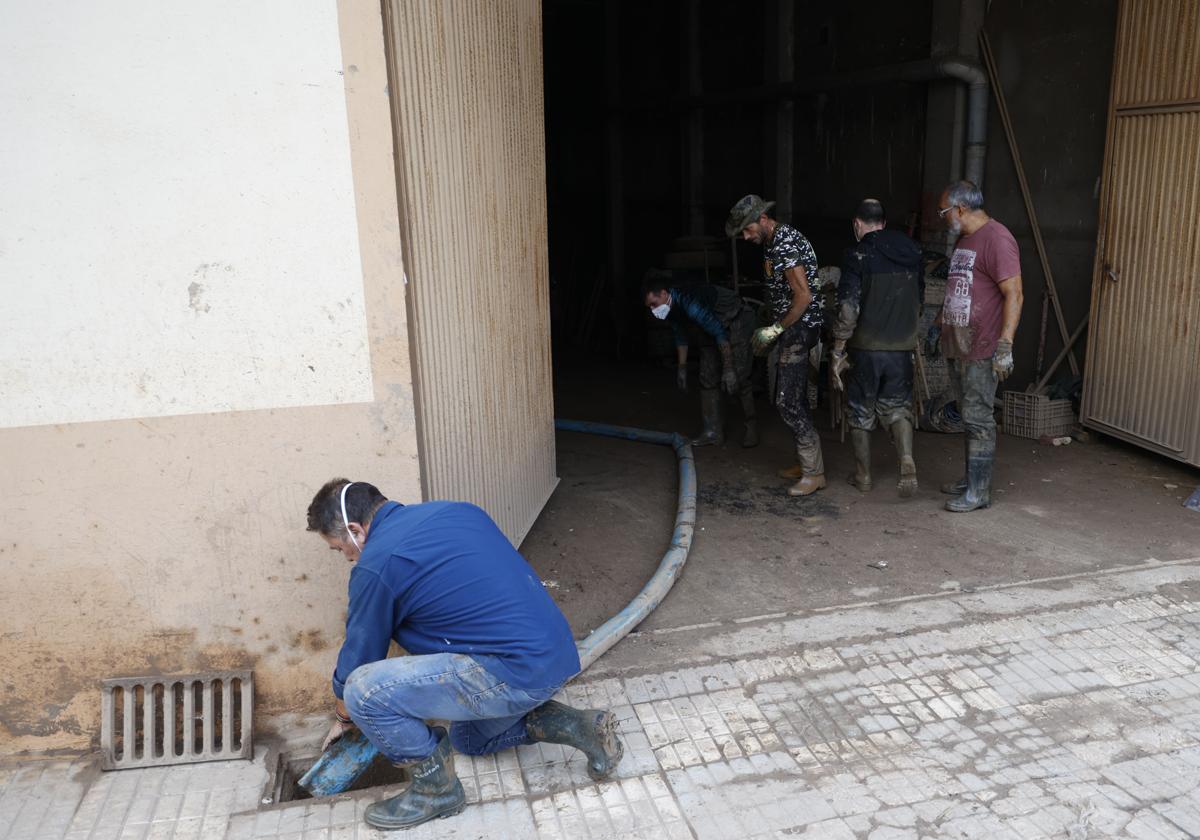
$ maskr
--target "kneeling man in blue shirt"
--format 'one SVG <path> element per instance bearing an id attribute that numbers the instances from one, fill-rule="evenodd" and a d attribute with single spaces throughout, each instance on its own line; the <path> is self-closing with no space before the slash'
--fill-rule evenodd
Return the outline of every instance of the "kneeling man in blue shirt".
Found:
<path id="1" fill-rule="evenodd" d="M 581 667 L 567 620 L 547 593 L 538 576 L 484 511 L 469 503 L 441 501 L 404 505 L 388 500 L 370 483 L 333 479 L 319 490 L 308 509 L 308 528 L 356 565 L 350 576 L 346 635 L 332 679 L 337 713 L 325 747 L 355 726 L 394 764 L 410 768 L 411 785 L 400 795 L 369 805 L 364 818 L 372 826 L 384 829 L 404 828 L 460 812 L 466 800 L 453 768 L 451 747 L 467 755 L 480 755 L 539 741 L 572 746 L 586 753 L 588 775 L 597 780 L 607 777 L 623 755 L 612 712 L 574 709 L 550 699 Z M 386 658 L 392 639 L 408 652 L 408 656 Z M 450 720 L 450 730 L 427 725 L 426 720 Z"/>

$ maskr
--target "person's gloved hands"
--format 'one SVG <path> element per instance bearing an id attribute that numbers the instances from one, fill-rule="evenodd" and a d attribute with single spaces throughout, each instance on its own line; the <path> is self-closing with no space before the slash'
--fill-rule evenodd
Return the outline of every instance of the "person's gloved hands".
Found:
<path id="1" fill-rule="evenodd" d="M 724 389 L 727 394 L 732 395 L 736 394 L 738 390 L 738 382 L 736 374 L 731 367 L 726 367 L 723 372 L 722 377 L 722 384 Z"/>
<path id="2" fill-rule="evenodd" d="M 1011 341 L 1004 339 L 999 339 L 992 361 L 992 367 L 997 376 L 998 382 L 1003 382 L 1011 373 L 1014 367 L 1013 347 Z"/>
<path id="3" fill-rule="evenodd" d="M 848 354 L 843 350 L 837 350 L 836 348 L 831 351 L 831 362 L 830 366 L 831 384 L 835 391 L 844 391 L 844 384 L 842 380 L 842 375 L 849 367 Z"/>
<path id="4" fill-rule="evenodd" d="M 926 334 L 924 345 L 924 351 L 926 358 L 934 359 L 940 357 L 940 340 L 941 326 L 935 323 L 930 326 Z"/>
<path id="5" fill-rule="evenodd" d="M 353 722 L 345 722 L 335 718 L 327 735 L 322 744 L 321 750 L 323 752 L 349 732 L 355 728 Z"/>
<path id="6" fill-rule="evenodd" d="M 679 391 L 687 393 L 688 387 L 688 375 L 686 365 L 681 365 L 677 367 L 676 378 L 676 386 Z"/>
<path id="7" fill-rule="evenodd" d="M 755 355 L 762 356 L 767 355 L 773 343 L 777 340 L 785 329 L 777 322 L 769 326 L 759 328 L 753 334 L 751 342 L 753 351 Z"/>

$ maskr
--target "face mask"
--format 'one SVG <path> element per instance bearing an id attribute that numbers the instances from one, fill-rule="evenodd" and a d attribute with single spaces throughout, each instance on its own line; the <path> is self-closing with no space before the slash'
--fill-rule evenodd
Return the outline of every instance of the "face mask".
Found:
<path id="1" fill-rule="evenodd" d="M 665 303 L 654 307 L 651 310 L 652 314 L 658 319 L 665 319 L 668 315 L 670 311 L 670 303 Z"/>

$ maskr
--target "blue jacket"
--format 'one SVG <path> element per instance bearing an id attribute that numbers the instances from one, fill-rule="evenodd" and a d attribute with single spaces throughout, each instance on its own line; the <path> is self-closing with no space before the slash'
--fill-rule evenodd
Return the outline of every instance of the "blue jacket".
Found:
<path id="1" fill-rule="evenodd" d="M 347 677 L 359 666 L 384 659 L 393 639 L 411 654 L 459 653 L 470 655 L 494 675 L 520 690 L 555 688 L 580 671 L 577 650 L 567 621 L 533 570 L 484 511 L 469 503 L 437 501 L 405 506 L 389 501 L 373 516 L 364 548 L 350 576 L 346 635 L 333 677 L 334 694 L 341 699 Z"/>

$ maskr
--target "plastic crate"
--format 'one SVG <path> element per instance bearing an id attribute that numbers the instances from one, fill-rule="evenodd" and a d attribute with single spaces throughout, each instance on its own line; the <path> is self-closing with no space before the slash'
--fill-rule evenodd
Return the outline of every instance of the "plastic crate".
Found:
<path id="1" fill-rule="evenodd" d="M 1028 438 L 1037 439 L 1045 435 L 1056 436 L 1068 434 L 1076 421 L 1071 401 L 1066 399 L 1052 399 L 1048 396 L 1014 391 L 1005 391 L 1003 395 L 1003 430 L 1006 434 Z"/>

